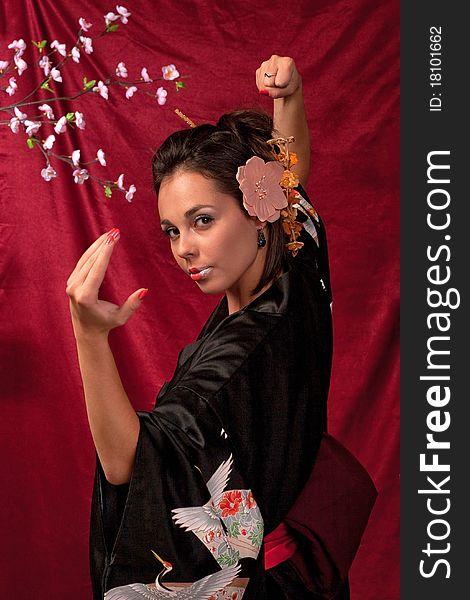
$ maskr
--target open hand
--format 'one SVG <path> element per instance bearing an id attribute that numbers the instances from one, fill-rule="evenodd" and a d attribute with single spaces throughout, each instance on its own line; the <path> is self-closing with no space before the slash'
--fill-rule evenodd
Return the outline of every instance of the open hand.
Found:
<path id="1" fill-rule="evenodd" d="M 99 289 L 104 277 L 115 246 L 120 236 L 119 229 L 113 229 L 98 238 L 86 251 L 79 260 L 75 268 L 69 277 L 67 283 L 66 292 L 69 297 L 71 314 L 75 337 L 85 336 L 90 337 L 108 334 L 111 329 L 124 325 L 139 307 L 147 290 L 143 287 L 133 292 L 121 306 L 102 300 L 98 299 Z"/>
<path id="2" fill-rule="evenodd" d="M 276 55 L 272 55 L 271 58 L 261 63 L 260 67 L 256 70 L 256 84 L 261 93 L 266 93 L 273 99 L 290 96 L 296 92 L 301 90 L 301 78 L 297 70 L 294 60 L 289 57 L 283 57 Z"/>

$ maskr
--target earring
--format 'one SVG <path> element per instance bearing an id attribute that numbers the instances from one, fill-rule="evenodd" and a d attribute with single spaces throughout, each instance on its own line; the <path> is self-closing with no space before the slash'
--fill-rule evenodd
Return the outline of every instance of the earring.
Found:
<path id="1" fill-rule="evenodd" d="M 261 229 L 259 230 L 258 231 L 258 240 L 257 245 L 258 243 L 258 247 L 262 248 L 262 247 L 266 246 L 266 239 L 264 235 L 264 233 L 262 229 Z"/>

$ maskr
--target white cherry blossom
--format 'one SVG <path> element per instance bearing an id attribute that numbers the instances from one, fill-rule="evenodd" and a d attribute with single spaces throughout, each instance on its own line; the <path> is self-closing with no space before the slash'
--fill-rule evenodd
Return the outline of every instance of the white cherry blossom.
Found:
<path id="1" fill-rule="evenodd" d="M 48 77 L 50 74 L 52 65 L 48 57 L 49 56 L 44 55 L 39 61 L 39 65 L 44 71 L 45 76 Z"/>
<path id="2" fill-rule="evenodd" d="M 71 51 L 72 60 L 77 63 L 81 62 L 80 61 L 80 51 L 78 47 L 74 46 Z"/>
<path id="3" fill-rule="evenodd" d="M 126 193 L 125 197 L 128 202 L 132 202 L 133 196 L 136 191 L 136 188 L 134 184 L 131 184 L 127 193 Z"/>
<path id="4" fill-rule="evenodd" d="M 97 152 L 97 158 L 100 163 L 102 166 L 106 166 L 106 161 L 104 151 L 101 149 L 100 148 Z"/>
<path id="5" fill-rule="evenodd" d="M 82 30 L 86 32 L 92 27 L 92 24 L 88 22 L 82 17 L 80 18 L 79 19 L 79 24 Z"/>
<path id="6" fill-rule="evenodd" d="M 14 59 L 14 61 L 17 67 L 18 71 L 18 75 L 21 76 L 24 71 L 28 68 L 27 62 L 23 60 L 19 54 L 15 54 Z"/>
<path id="7" fill-rule="evenodd" d="M 113 22 L 119 19 L 119 16 L 112 12 L 109 12 L 104 16 L 105 20 L 106 26 L 110 25 Z"/>
<path id="8" fill-rule="evenodd" d="M 2 71 L 2 72 L 6 70 L 9 64 L 9 62 L 7 61 L 0 60 L 0 71 Z"/>
<path id="9" fill-rule="evenodd" d="M 119 62 L 116 68 L 116 76 L 124 78 L 127 78 L 128 76 L 128 72 L 124 62 Z"/>
<path id="10" fill-rule="evenodd" d="M 26 134 L 31 137 L 32 136 L 36 134 L 39 129 L 39 128 L 43 125 L 39 122 L 28 120 L 24 120 L 24 124 L 26 128 Z"/>
<path id="11" fill-rule="evenodd" d="M 123 191 L 125 191 L 123 184 L 124 174 L 120 174 L 116 183 L 118 188 Z"/>
<path id="12" fill-rule="evenodd" d="M 146 82 L 152 82 L 153 80 L 149 77 L 148 72 L 146 67 L 143 67 L 141 71 L 141 75 L 142 79 Z"/>
<path id="13" fill-rule="evenodd" d="M 128 19 L 131 15 L 131 13 L 123 6 L 116 5 L 116 9 L 123 24 L 127 24 L 128 23 Z"/>
<path id="14" fill-rule="evenodd" d="M 54 128 L 55 133 L 60 134 L 65 132 L 67 128 L 67 120 L 65 116 L 62 116 L 57 122 Z"/>
<path id="15" fill-rule="evenodd" d="M 13 117 L 10 121 L 9 126 L 12 132 L 16 134 L 17 133 L 19 132 L 20 121 L 17 117 Z"/>
<path id="16" fill-rule="evenodd" d="M 72 162 L 75 167 L 78 167 L 79 165 L 81 151 L 78 149 L 73 151 L 71 156 Z"/>
<path id="17" fill-rule="evenodd" d="M 11 77 L 10 79 L 9 77 L 9 84 L 6 89 L 6 93 L 10 96 L 14 95 L 18 87 L 17 82 L 16 84 L 16 79 L 15 77 Z"/>
<path id="18" fill-rule="evenodd" d="M 175 65 L 174 64 L 170 64 L 163 67 L 162 66 L 163 79 L 168 80 L 173 80 L 179 77 L 180 75 Z"/>
<path id="19" fill-rule="evenodd" d="M 44 112 L 47 118 L 47 119 L 54 120 L 55 118 L 53 111 L 53 109 L 47 104 L 43 104 L 38 107 L 38 109 L 43 112 Z"/>
<path id="20" fill-rule="evenodd" d="M 52 134 L 47 137 L 47 138 L 43 143 L 43 147 L 47 150 L 51 150 L 55 142 L 56 137 Z"/>
<path id="21" fill-rule="evenodd" d="M 89 174 L 87 170 L 85 169 L 75 169 L 73 173 L 74 180 L 76 184 L 83 184 L 85 180 L 89 179 Z"/>
<path id="22" fill-rule="evenodd" d="M 107 100 L 108 98 L 108 87 L 102 82 L 104 81 L 99 81 L 97 86 L 93 87 L 93 92 L 98 92 L 103 98 Z"/>
<path id="23" fill-rule="evenodd" d="M 138 89 L 136 86 L 131 86 L 126 90 L 126 94 L 125 94 L 127 99 L 130 99 Z"/>
<path id="24" fill-rule="evenodd" d="M 166 103 L 167 99 L 166 98 L 168 93 L 163 87 L 159 87 L 156 92 L 157 101 L 160 106 L 162 106 Z"/>
<path id="25" fill-rule="evenodd" d="M 17 117 L 20 121 L 24 120 L 27 118 L 27 114 L 22 112 L 21 112 L 19 108 L 15 106 L 14 109 L 14 111 Z"/>
<path id="26" fill-rule="evenodd" d="M 66 57 L 67 53 L 65 44 L 61 44 L 56 40 L 54 40 L 50 45 L 51 48 L 55 49 L 64 57 Z"/>
<path id="27" fill-rule="evenodd" d="M 50 164 L 48 164 L 47 168 L 42 169 L 41 171 L 41 175 L 46 181 L 50 181 L 53 178 L 57 177 L 57 174 Z"/>
<path id="28" fill-rule="evenodd" d="M 76 111 L 75 114 L 75 123 L 78 128 L 83 130 L 84 129 L 85 129 L 86 124 L 85 120 L 83 116 L 83 113 Z"/>
<path id="29" fill-rule="evenodd" d="M 83 45 L 84 49 L 85 54 L 89 54 L 93 53 L 93 51 L 92 38 L 83 36 L 80 36 L 80 40 Z"/>
<path id="30" fill-rule="evenodd" d="M 24 52 L 26 48 L 26 44 L 23 39 L 18 39 L 20 40 L 15 40 L 11 43 L 8 46 L 9 49 L 12 49 L 16 51 L 19 56 L 21 56 Z"/>
<path id="31" fill-rule="evenodd" d="M 61 82 L 63 81 L 60 70 L 56 68 L 52 68 L 52 69 L 50 73 L 54 81 Z"/>

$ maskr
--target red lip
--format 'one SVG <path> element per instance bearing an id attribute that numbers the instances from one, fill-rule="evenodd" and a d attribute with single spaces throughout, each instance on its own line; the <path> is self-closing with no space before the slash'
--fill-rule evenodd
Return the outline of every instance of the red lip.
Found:
<path id="1" fill-rule="evenodd" d="M 201 268 L 195 268 L 195 267 L 188 269 L 188 271 L 190 274 L 194 274 L 198 273 L 203 270 L 209 268 L 208 266 L 205 266 Z"/>

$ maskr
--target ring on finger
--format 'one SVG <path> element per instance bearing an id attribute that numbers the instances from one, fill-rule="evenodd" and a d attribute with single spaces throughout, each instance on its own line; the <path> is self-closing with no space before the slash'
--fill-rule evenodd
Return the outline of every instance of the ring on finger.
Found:
<path id="1" fill-rule="evenodd" d="M 271 78 L 269 77 L 273 77 L 277 74 L 273 73 L 275 74 L 265 72 L 264 75 L 266 77 Z"/>

